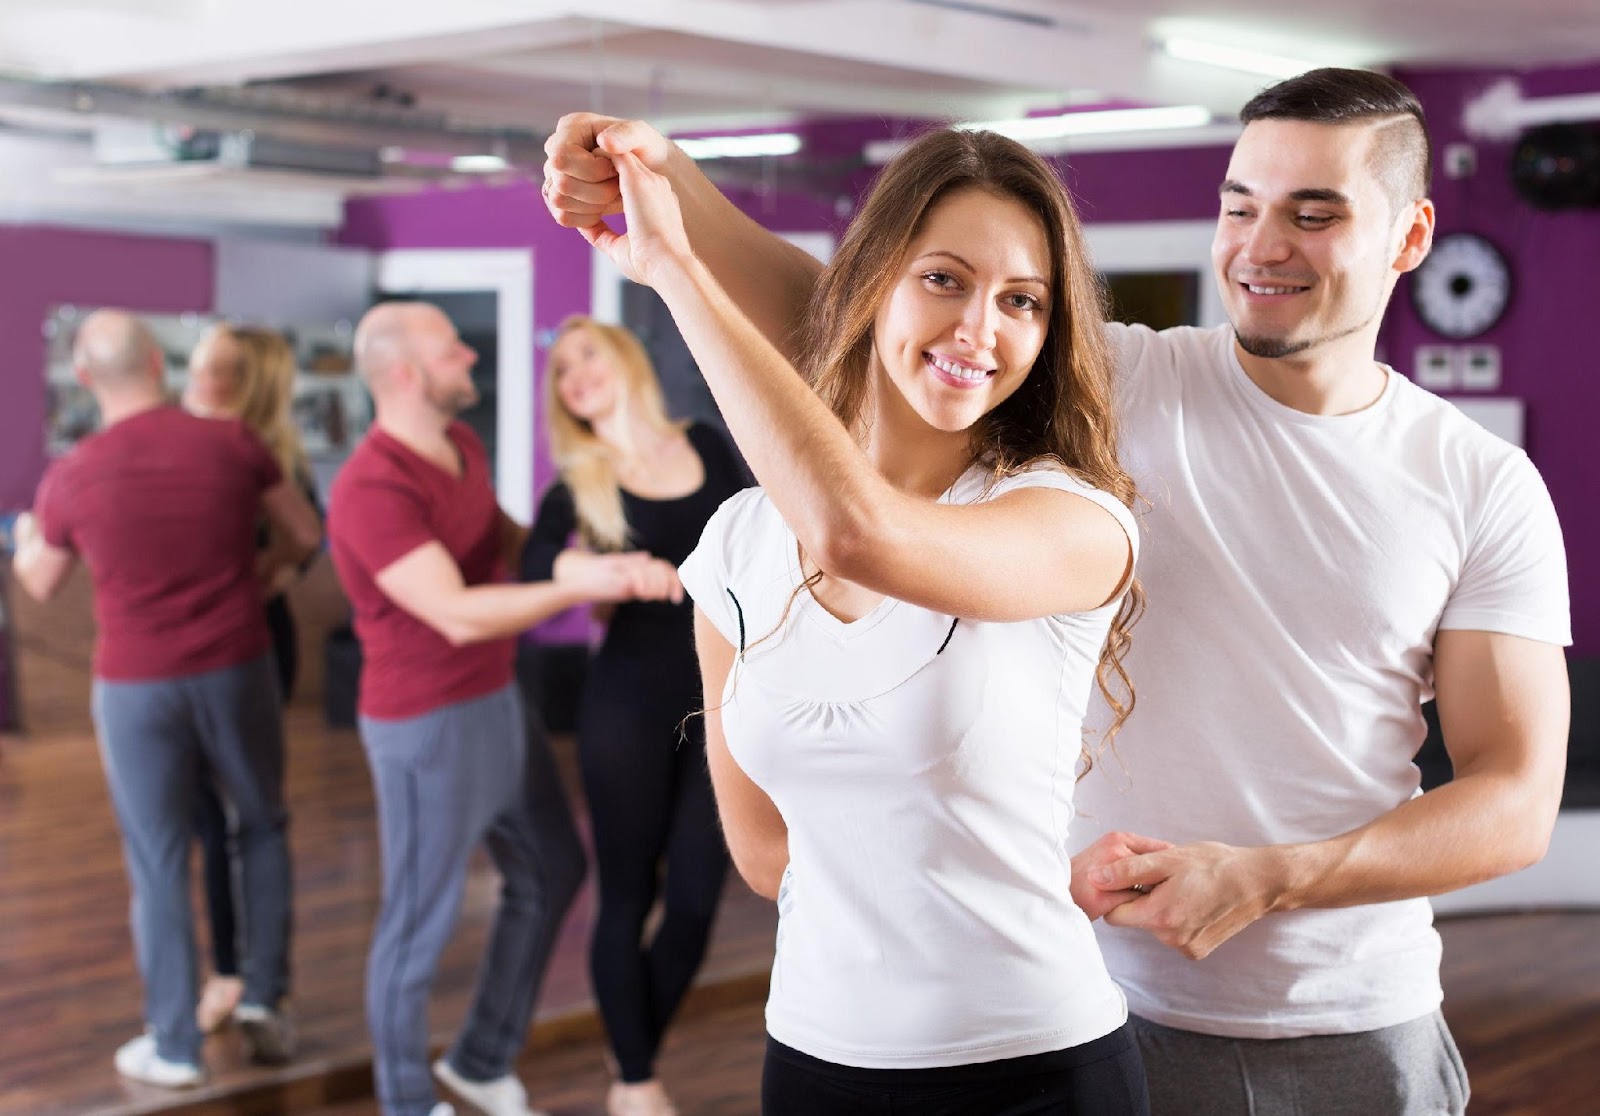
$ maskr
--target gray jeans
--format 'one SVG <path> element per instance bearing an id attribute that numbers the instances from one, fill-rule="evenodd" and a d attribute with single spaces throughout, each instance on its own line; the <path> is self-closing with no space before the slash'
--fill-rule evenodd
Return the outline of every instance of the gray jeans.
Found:
<path id="1" fill-rule="evenodd" d="M 428 996 L 439 958 L 458 920 L 472 850 L 483 840 L 503 880 L 500 901 L 467 1020 L 448 1056 L 454 1068 L 469 1080 L 486 1081 L 505 1075 L 521 1050 L 547 962 L 561 922 L 584 877 L 584 855 L 542 729 L 528 724 L 514 683 L 494 693 L 403 720 L 361 719 L 360 728 L 377 794 L 383 866 L 383 898 L 368 960 L 366 1003 L 374 1046 L 377 1093 L 385 1116 L 426 1116 L 436 1100 L 428 1065 Z"/>
<path id="2" fill-rule="evenodd" d="M 138 964 L 145 987 L 145 1020 L 155 1035 L 159 1056 L 175 1062 L 198 1064 L 202 1039 L 195 1020 L 197 959 L 190 896 L 191 819 L 202 759 L 214 778 L 228 814 L 239 872 L 244 948 L 241 970 L 247 1003 L 274 1007 L 287 992 L 291 883 L 283 794 L 284 743 L 278 683 L 268 654 L 238 666 L 167 680 L 128 682 L 94 680 L 91 704 L 102 760 L 120 827 L 132 895 L 131 920 Z"/>
<path id="3" fill-rule="evenodd" d="M 1469 1091 L 1464 1065 L 1441 1014 L 1436 1012 L 1407 1023 L 1367 1032 L 1265 1040 L 1218 1037 L 1165 1027 L 1137 1017 L 1129 1018 L 1145 1061 L 1153 1116 L 1457 1116 L 1465 1112 Z"/>

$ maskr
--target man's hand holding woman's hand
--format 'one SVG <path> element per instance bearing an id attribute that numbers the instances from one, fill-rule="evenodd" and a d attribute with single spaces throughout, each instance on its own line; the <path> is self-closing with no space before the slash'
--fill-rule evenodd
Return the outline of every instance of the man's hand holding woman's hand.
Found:
<path id="1" fill-rule="evenodd" d="M 567 550 L 556 560 L 554 571 L 555 581 L 575 589 L 591 602 L 603 604 L 639 600 L 681 602 L 683 591 L 675 566 L 643 551 L 600 555 Z"/>

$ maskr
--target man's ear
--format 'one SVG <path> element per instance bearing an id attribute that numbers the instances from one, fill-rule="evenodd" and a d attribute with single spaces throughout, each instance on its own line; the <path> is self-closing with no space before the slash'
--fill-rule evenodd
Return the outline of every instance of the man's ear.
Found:
<path id="1" fill-rule="evenodd" d="M 1411 203 L 1398 219 L 1396 232 L 1398 237 L 1393 266 L 1397 272 L 1408 272 L 1416 269 L 1426 257 L 1431 249 L 1435 226 L 1435 209 L 1432 200 L 1424 198 Z"/>

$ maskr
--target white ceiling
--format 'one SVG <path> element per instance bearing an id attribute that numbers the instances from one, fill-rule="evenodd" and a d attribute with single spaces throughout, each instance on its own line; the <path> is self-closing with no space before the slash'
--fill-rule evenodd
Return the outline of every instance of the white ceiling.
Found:
<path id="1" fill-rule="evenodd" d="M 512 0 L 161 0 L 0 0 L 0 73 L 173 86 L 292 78 L 305 85 L 366 93 L 380 79 L 411 93 L 425 106 L 485 121 L 544 128 L 563 111 L 590 105 L 669 120 L 770 114 L 831 113 L 988 117 L 1062 104 L 1088 89 L 1109 97 L 1155 102 L 1199 102 L 1223 113 L 1234 109 L 1263 79 L 1164 57 L 1152 44 L 1172 32 L 1329 63 L 1546 65 L 1600 58 L 1600 3 L 1591 0 L 1275 0 L 1218 0 L 1196 16 L 1194 5 L 1160 0 L 609 0 L 604 5 Z"/>
<path id="2" fill-rule="evenodd" d="M 1269 79 L 1166 57 L 1157 43 L 1172 34 L 1290 55 L 1316 64 L 1542 66 L 1600 60 L 1600 0 L 1217 0 L 1203 11 L 1171 0 L 607 0 L 603 5 L 535 0 L 77 0 L 0 0 L 0 75 L 129 84 L 151 89 L 266 83 L 294 103 L 325 109 L 371 98 L 378 85 L 413 98 L 418 111 L 465 122 L 545 132 L 562 112 L 585 108 L 652 119 L 671 129 L 744 124 L 815 115 L 993 119 L 1090 99 L 1202 104 L 1225 116 Z"/>

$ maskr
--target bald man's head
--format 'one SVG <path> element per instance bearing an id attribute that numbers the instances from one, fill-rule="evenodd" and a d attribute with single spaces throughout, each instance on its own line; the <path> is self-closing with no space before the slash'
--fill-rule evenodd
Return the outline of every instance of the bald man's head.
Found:
<path id="1" fill-rule="evenodd" d="M 419 384 L 424 398 L 441 412 L 452 416 L 476 402 L 478 396 L 469 374 L 477 355 L 461 342 L 450 319 L 438 308 L 425 302 L 401 301 L 381 303 L 368 311 L 358 324 L 354 339 L 354 358 L 357 370 L 380 405 L 397 389 L 401 381 L 394 373 L 410 368 L 416 375 L 406 380 Z"/>
<path id="2" fill-rule="evenodd" d="M 93 388 L 113 389 L 159 384 L 164 358 L 160 347 L 147 325 L 134 315 L 119 310 L 98 310 L 86 317 L 77 332 L 73 347 L 73 365 Z"/>

